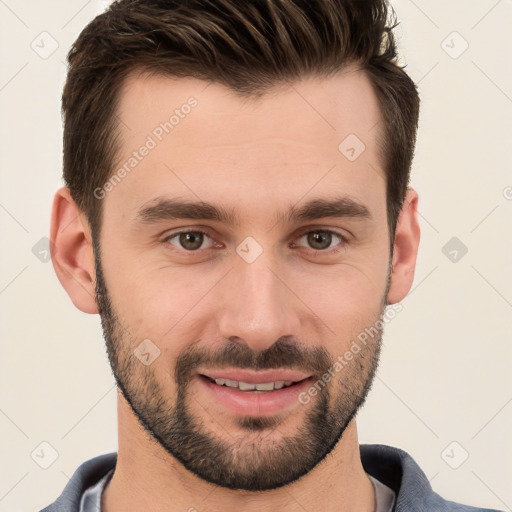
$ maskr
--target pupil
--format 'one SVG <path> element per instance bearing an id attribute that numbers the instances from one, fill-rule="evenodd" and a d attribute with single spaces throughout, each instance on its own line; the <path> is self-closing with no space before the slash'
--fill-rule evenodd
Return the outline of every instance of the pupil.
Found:
<path id="1" fill-rule="evenodd" d="M 330 233 L 324 232 L 314 232 L 309 235 L 309 240 L 308 241 L 312 247 L 320 250 L 328 248 L 331 242 L 332 237 Z M 322 240 L 328 243 L 322 245 Z"/>
<path id="2" fill-rule="evenodd" d="M 182 246 L 186 249 L 192 250 L 200 248 L 202 244 L 202 233 L 197 233 L 191 232 L 189 233 L 182 233 L 180 236 L 180 242 Z"/>

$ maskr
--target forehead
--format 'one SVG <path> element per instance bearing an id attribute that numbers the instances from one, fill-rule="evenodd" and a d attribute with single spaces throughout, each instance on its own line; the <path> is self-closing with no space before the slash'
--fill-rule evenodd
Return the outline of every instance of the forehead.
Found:
<path id="1" fill-rule="evenodd" d="M 365 72 L 352 64 L 335 75 L 328 78 L 315 76 L 293 83 L 277 85 L 261 95 L 240 96 L 233 90 L 219 83 L 210 83 L 192 78 L 181 78 L 143 73 L 132 73 L 124 82 L 120 92 L 118 112 L 121 120 L 121 132 L 126 142 L 138 132 L 148 133 L 154 128 L 153 121 L 164 122 L 170 118 L 175 110 L 180 110 L 191 97 L 196 98 L 199 108 L 194 108 L 194 117 L 198 123 L 186 123 L 198 136 L 203 134 L 198 130 L 200 123 L 206 128 L 223 125 L 222 131 L 208 133 L 208 138 L 221 142 L 239 142 L 250 139 L 252 135 L 292 135 L 309 139 L 317 133 L 335 132 L 334 141 L 350 130 L 366 142 L 371 143 L 371 137 L 367 132 L 373 129 L 380 120 L 379 105 L 371 83 Z M 184 123 L 174 134 L 187 135 L 187 128 Z M 243 126 L 244 132 L 231 130 Z"/>
<path id="2" fill-rule="evenodd" d="M 276 191 L 289 196 L 287 203 L 293 203 L 314 187 L 316 192 L 337 190 L 359 198 L 371 194 L 367 184 L 375 183 L 373 192 L 380 195 L 385 189 L 381 155 L 377 137 L 381 128 L 379 105 L 372 86 L 365 73 L 352 66 L 329 78 L 314 77 L 275 88 L 258 97 L 241 97 L 225 86 L 190 78 L 174 78 L 166 76 L 132 75 L 124 83 L 119 99 L 118 116 L 120 120 L 120 147 L 116 169 L 125 164 L 127 178 L 110 195 L 113 200 L 132 202 L 135 208 L 167 192 L 211 202 L 219 195 L 221 200 L 230 199 L 261 204 L 261 198 L 273 196 Z M 142 157 L 138 154 L 144 146 L 149 148 Z M 133 165 L 130 170 L 126 165 L 130 160 Z"/>

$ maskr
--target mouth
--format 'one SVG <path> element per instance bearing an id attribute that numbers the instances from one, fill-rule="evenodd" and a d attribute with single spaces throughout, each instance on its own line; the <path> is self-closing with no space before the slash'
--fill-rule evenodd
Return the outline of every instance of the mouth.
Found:
<path id="1" fill-rule="evenodd" d="M 266 382 L 253 383 L 228 379 L 226 378 L 218 378 L 214 379 L 205 375 L 200 375 L 216 385 L 239 389 L 241 391 L 254 391 L 267 392 L 289 387 L 299 383 L 307 379 L 302 379 L 298 381 L 290 381 L 292 380 L 285 381 L 281 380 Z"/>
<path id="2" fill-rule="evenodd" d="M 301 405 L 298 399 L 300 393 L 306 391 L 313 381 L 313 377 L 309 374 L 285 370 L 251 371 L 243 370 L 221 370 L 217 371 L 203 371 L 197 375 L 198 383 L 207 403 L 214 401 L 222 409 L 238 416 L 249 416 L 254 417 L 275 415 L 287 411 L 291 412 L 295 408 Z"/>

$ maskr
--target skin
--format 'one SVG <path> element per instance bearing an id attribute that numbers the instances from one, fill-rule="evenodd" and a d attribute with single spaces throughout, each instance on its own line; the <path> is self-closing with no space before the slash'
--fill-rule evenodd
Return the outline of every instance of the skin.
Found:
<path id="1" fill-rule="evenodd" d="M 260 354 L 284 338 L 293 340 L 303 356 L 319 348 L 333 361 L 346 352 L 359 333 L 376 322 L 385 304 L 395 304 L 405 297 L 412 285 L 420 235 L 417 214 L 418 193 L 409 188 L 397 226 L 393 255 L 389 253 L 385 178 L 376 140 L 382 125 L 376 96 L 367 77 L 353 66 L 330 78 L 309 78 L 256 99 L 243 100 L 223 86 L 190 79 L 131 76 L 122 91 L 119 113 L 122 120 L 120 166 L 160 123 L 193 96 L 199 103 L 128 175 L 102 198 L 103 220 L 99 240 L 103 276 L 117 321 L 111 342 L 118 350 L 118 372 L 141 408 L 152 403 L 145 382 L 152 382 L 169 409 L 177 403 L 176 362 L 189 349 L 200 349 L 210 356 L 220 353 L 229 341 L 251 354 Z M 373 379 L 371 361 L 376 367 L 380 338 L 328 383 L 327 394 L 320 392 L 307 404 L 293 403 L 274 417 L 271 427 L 253 430 L 242 424 L 241 417 L 212 400 L 195 378 L 188 381 L 185 407 L 210 438 L 242 450 L 242 460 L 260 461 L 259 454 L 278 454 L 287 436 L 300 439 L 300 429 L 325 395 L 331 412 L 338 442 L 298 480 L 260 492 L 232 489 L 207 481 L 185 467 L 151 436 L 122 392 L 118 392 L 118 464 L 103 497 L 104 511 L 168 510 L 249 511 L 349 510 L 374 511 L 374 489 L 361 464 L 355 419 L 341 424 L 361 403 L 348 402 L 349 391 L 358 392 Z M 97 280 L 92 235 L 87 219 L 74 203 L 65 187 L 56 192 L 52 217 L 51 237 L 56 249 L 51 256 L 57 275 L 77 308 L 92 315 L 100 312 L 95 290 Z M 234 210 L 240 222 L 235 225 L 213 220 L 180 219 L 141 223 L 137 213 L 163 196 L 211 203 Z M 276 223 L 276 215 L 311 199 L 329 199 L 344 195 L 366 206 L 371 217 L 317 218 L 313 220 Z M 187 251 L 172 234 L 204 229 L 210 234 L 197 252 Z M 143 339 L 153 340 L 161 355 L 148 367 L 133 359 L 133 351 Z M 355 161 L 349 161 L 337 148 L 349 133 L 356 134 L 367 148 Z M 305 233 L 329 230 L 347 237 L 347 243 L 334 236 L 327 250 L 313 248 Z M 253 237 L 264 251 L 253 263 L 247 263 L 235 250 L 247 236 Z M 354 410 L 335 410 L 336 404 L 346 404 Z"/>

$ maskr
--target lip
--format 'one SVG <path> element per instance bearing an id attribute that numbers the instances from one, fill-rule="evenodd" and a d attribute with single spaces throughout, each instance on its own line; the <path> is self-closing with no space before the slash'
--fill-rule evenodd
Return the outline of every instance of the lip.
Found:
<path id="1" fill-rule="evenodd" d="M 272 416 L 286 411 L 301 404 L 298 398 L 301 392 L 305 391 L 312 383 L 312 378 L 308 377 L 288 387 L 284 387 L 278 390 L 268 391 L 242 391 L 237 388 L 217 385 L 203 375 L 196 375 L 199 385 L 207 397 L 211 398 L 223 408 L 238 416 L 257 417 Z M 262 379 L 262 375 L 258 375 L 259 380 L 247 381 L 247 372 L 239 372 L 244 374 L 244 378 L 232 378 L 232 380 L 239 380 L 250 383 L 265 382 L 270 382 L 275 379 Z M 233 373 L 219 372 L 219 375 L 236 375 Z M 279 372 L 281 377 L 285 372 Z M 274 380 L 286 380 L 280 378 Z M 225 378 L 220 376 L 216 378 Z"/>
<path id="2" fill-rule="evenodd" d="M 274 382 L 279 381 L 287 381 L 298 382 L 310 377 L 312 375 L 292 370 L 266 370 L 262 371 L 218 369 L 220 370 L 205 371 L 199 372 L 200 374 L 208 377 L 214 380 L 220 378 L 248 383 L 252 384 Z"/>

